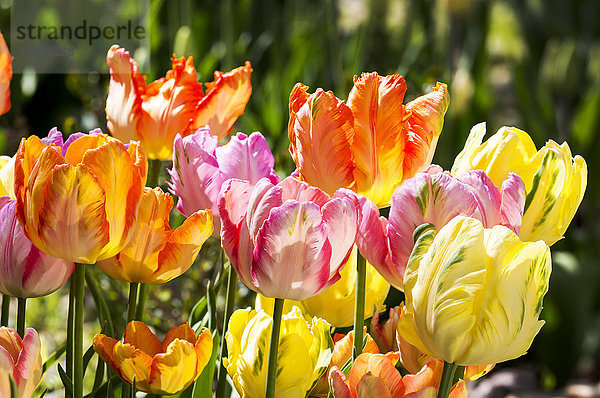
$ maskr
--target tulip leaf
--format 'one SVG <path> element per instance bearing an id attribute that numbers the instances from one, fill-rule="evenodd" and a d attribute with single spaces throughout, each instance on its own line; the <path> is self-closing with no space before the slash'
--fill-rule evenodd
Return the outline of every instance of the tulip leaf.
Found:
<path id="1" fill-rule="evenodd" d="M 209 280 L 207 288 L 208 305 L 207 305 L 209 317 L 208 322 L 208 326 L 209 330 L 216 330 L 217 318 L 216 297 L 215 290 L 213 285 Z"/>
<path id="2" fill-rule="evenodd" d="M 66 350 L 66 343 L 64 343 L 45 361 L 42 367 L 42 374 L 44 374 L 54 363 L 60 359 L 65 352 Z"/>
<path id="3" fill-rule="evenodd" d="M 15 398 L 19 398 L 20 396 L 17 386 L 15 381 L 11 375 L 9 375 L 10 387 L 10 397 Z"/>
<path id="4" fill-rule="evenodd" d="M 213 340 L 212 354 L 207 364 L 193 386 L 192 394 L 192 398 L 198 398 L 212 396 L 213 380 L 216 367 L 216 362 L 219 350 L 219 333 L 217 329 L 211 331 Z"/>
<path id="5" fill-rule="evenodd" d="M 196 302 L 191 311 L 188 320 L 189 325 L 194 325 L 202 320 L 207 310 L 207 297 L 204 295 L 201 299 Z"/>
<path id="6" fill-rule="evenodd" d="M 94 391 L 100 387 L 104 378 L 104 372 L 105 366 L 104 362 L 100 356 L 98 356 L 98 360 L 97 363 L 95 376 L 92 391 Z"/>
<path id="7" fill-rule="evenodd" d="M 64 370 L 60 364 L 58 364 L 58 370 L 59 376 L 64 387 L 67 395 L 69 396 L 73 396 L 73 385 L 71 380 Z"/>
<path id="8" fill-rule="evenodd" d="M 94 301 L 96 305 L 98 312 L 101 329 L 102 333 L 110 337 L 114 337 L 114 328 L 108 307 L 100 290 L 98 286 L 97 280 L 95 276 L 92 272 L 86 272 L 85 277 L 87 285 L 92 295 Z"/>
<path id="9" fill-rule="evenodd" d="M 93 346 L 90 346 L 86 351 L 84 354 L 83 359 L 83 369 L 84 375 L 85 377 L 85 373 L 92 358 L 95 353 Z"/>

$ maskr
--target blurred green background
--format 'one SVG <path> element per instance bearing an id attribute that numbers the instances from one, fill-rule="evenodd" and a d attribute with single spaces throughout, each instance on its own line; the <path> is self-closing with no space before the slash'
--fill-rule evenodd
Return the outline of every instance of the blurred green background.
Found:
<path id="1" fill-rule="evenodd" d="M 600 186 L 598 177 L 600 140 L 600 1 L 484 0 L 343 0 L 233 1 L 151 0 L 149 17 L 151 56 L 141 67 L 149 82 L 164 75 L 170 67 L 170 55 L 193 55 L 200 81 L 212 81 L 214 69 L 225 71 L 251 60 L 253 94 L 244 114 L 233 129 L 245 132 L 262 131 L 274 152 L 278 172 L 285 176 L 295 168 L 287 150 L 288 95 L 295 82 L 303 82 L 313 91 L 319 87 L 332 91 L 344 100 L 352 86 L 353 76 L 365 71 L 376 71 L 381 74 L 401 73 L 408 83 L 407 101 L 429 91 L 436 81 L 448 83 L 451 101 L 434 161 L 449 170 L 472 125 L 486 120 L 489 135 L 505 124 L 527 130 L 539 148 L 549 139 L 569 142 L 573 153 L 585 157 L 590 171 L 586 196 L 564 239 L 552 247 L 554 268 L 543 314 L 546 323 L 527 356 L 507 365 L 511 366 L 534 366 L 542 388 L 557 389 L 573 378 L 600 379 Z M 13 155 L 21 138 L 33 133 L 44 136 L 53 125 L 66 133 L 106 127 L 104 109 L 108 85 L 108 69 L 105 65 L 98 73 L 61 75 L 28 74 L 14 76 L 12 83 L 12 111 L 0 118 L 0 153 Z M 216 277 L 214 264 L 218 262 L 218 242 L 212 241 L 202 250 L 200 263 L 184 276 L 164 286 L 152 287 L 148 310 L 153 324 L 162 331 L 186 320 L 193 304 L 206 293 L 206 280 Z M 32 326 L 48 330 L 63 330 L 55 307 L 66 308 L 66 289 L 32 305 L 28 316 Z M 99 283 L 108 296 L 115 319 L 122 324 L 126 286 L 98 273 Z M 9 44 L 10 1 L 0 1 L 0 24 Z M 86 317 L 93 320 L 93 306 Z"/>

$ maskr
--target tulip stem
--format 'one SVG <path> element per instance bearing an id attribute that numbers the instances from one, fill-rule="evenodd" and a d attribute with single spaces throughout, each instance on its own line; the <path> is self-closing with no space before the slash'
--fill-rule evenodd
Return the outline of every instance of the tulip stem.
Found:
<path id="1" fill-rule="evenodd" d="M 143 283 L 139 283 L 137 295 L 137 303 L 135 315 L 135 319 L 142 322 L 147 296 L 147 284 Z"/>
<path id="2" fill-rule="evenodd" d="M 353 360 L 355 359 L 362 353 L 363 347 L 364 310 L 365 302 L 366 269 L 366 260 L 359 252 L 357 256 L 357 268 L 355 302 L 354 334 Z"/>
<path id="3" fill-rule="evenodd" d="M 130 282 L 129 297 L 128 305 L 127 322 L 128 323 L 136 319 L 137 301 L 138 295 L 138 291 L 139 283 L 135 282 Z"/>
<path id="4" fill-rule="evenodd" d="M 73 276 L 70 281 L 69 294 L 69 304 L 68 309 L 66 345 L 66 372 L 70 379 L 73 380 L 73 358 L 74 344 L 73 340 L 74 336 L 74 322 L 75 300 L 75 277 Z"/>
<path id="5" fill-rule="evenodd" d="M 162 163 L 161 160 L 155 159 L 149 159 L 149 168 L 147 182 L 147 187 L 154 188 L 158 186 L 161 168 Z"/>
<path id="6" fill-rule="evenodd" d="M 285 300 L 281 298 L 275 298 L 273 314 L 273 319 L 270 344 L 267 368 L 266 393 L 265 398 L 274 398 L 275 396 L 276 373 L 277 365 L 277 358 L 282 315 L 284 303 Z"/>
<path id="7" fill-rule="evenodd" d="M 232 314 L 235 303 L 235 299 L 237 276 L 236 272 L 230 264 L 228 268 L 228 277 L 226 298 L 223 325 L 219 358 L 223 358 L 227 356 L 226 343 L 225 335 L 228 327 L 229 320 Z M 218 371 L 218 378 L 216 394 L 217 397 L 223 397 L 225 391 L 227 370 L 226 370 L 222 363 L 220 364 Z"/>
<path id="8" fill-rule="evenodd" d="M 26 302 L 27 298 L 18 298 L 17 301 L 18 301 L 17 322 L 17 332 L 21 338 L 25 338 L 25 322 Z"/>
<path id="9" fill-rule="evenodd" d="M 2 300 L 2 309 L 0 322 L 0 326 L 4 326 L 8 327 L 9 316 L 10 308 L 10 298 L 12 298 L 8 295 L 3 295 Z"/>
<path id="10" fill-rule="evenodd" d="M 440 385 L 438 392 L 438 398 L 447 398 L 449 395 L 453 384 L 454 376 L 456 371 L 459 367 L 457 364 L 453 363 L 444 362 L 444 366 L 441 380 Z"/>
<path id="11" fill-rule="evenodd" d="M 74 333 L 73 340 L 74 344 L 73 355 L 73 386 L 74 398 L 83 398 L 83 320 L 85 277 L 86 265 L 77 263 L 75 266 L 74 277 L 75 286 L 74 287 L 74 300 L 75 304 L 74 313 Z"/>

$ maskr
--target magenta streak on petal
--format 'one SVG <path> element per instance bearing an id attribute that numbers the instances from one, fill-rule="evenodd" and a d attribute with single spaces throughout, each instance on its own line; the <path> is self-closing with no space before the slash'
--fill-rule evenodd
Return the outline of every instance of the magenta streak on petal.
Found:
<path id="1" fill-rule="evenodd" d="M 310 185 L 293 177 L 287 177 L 277 185 L 283 187 L 283 200 L 285 201 L 291 199 L 303 202 L 315 202 L 320 208 L 332 198 L 328 194 L 316 187 Z"/>
<path id="2" fill-rule="evenodd" d="M 30 373 L 36 368 L 41 346 L 39 337 L 36 331 L 31 328 L 27 328 L 26 335 L 22 343 L 22 348 L 15 366 L 13 374 L 18 387 L 24 382 L 31 381 L 29 380 L 33 375 Z"/>

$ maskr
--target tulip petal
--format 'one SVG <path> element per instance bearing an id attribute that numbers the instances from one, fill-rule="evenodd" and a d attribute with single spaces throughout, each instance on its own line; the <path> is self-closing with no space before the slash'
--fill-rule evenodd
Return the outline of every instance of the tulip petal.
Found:
<path id="1" fill-rule="evenodd" d="M 21 396 L 28 397 L 32 396 L 42 375 L 42 359 L 40 354 L 41 346 L 41 342 L 37 332 L 31 328 L 27 328 L 26 334 L 22 344 L 23 344 L 13 371 L 13 376 L 18 387 Z"/>
<path id="2" fill-rule="evenodd" d="M 151 357 L 159 353 L 164 352 L 161 343 L 158 339 L 143 322 L 133 321 L 127 325 L 123 339 L 123 344 L 128 344 L 143 352 L 147 355 Z"/>
<path id="3" fill-rule="evenodd" d="M 8 196 L 12 199 L 16 199 L 14 188 L 14 172 L 15 160 L 16 156 L 11 157 L 5 156 L 0 156 L 0 197 L 4 196 Z"/>
<path id="4" fill-rule="evenodd" d="M 404 174 L 404 178 L 410 178 L 431 162 L 437 143 L 437 141 L 443 127 L 444 117 L 449 105 L 449 96 L 446 84 L 438 82 L 432 92 L 419 97 L 407 104 L 406 109 L 410 114 L 408 121 L 409 129 L 410 133 L 408 137 L 405 152 L 406 153 L 403 164 Z"/>
<path id="5" fill-rule="evenodd" d="M 249 201 L 252 191 L 252 186 L 249 182 L 235 179 L 224 182 L 219 199 L 219 215 L 222 221 L 221 237 L 222 241 L 222 246 L 240 278 L 246 286 L 251 287 L 252 283 L 251 266 L 253 249 L 246 220 L 246 213 Z"/>
<path id="6" fill-rule="evenodd" d="M 252 276 L 253 284 L 267 297 L 283 297 L 287 299 L 300 300 L 311 296 L 318 292 L 328 283 L 330 275 L 329 262 L 332 253 L 332 249 L 325 232 L 320 209 L 316 204 L 309 202 L 302 203 L 290 200 L 286 202 L 281 206 L 272 210 L 269 217 L 264 223 L 256 239 L 257 245 L 254 250 L 254 259 L 252 267 Z"/>
<path id="7" fill-rule="evenodd" d="M 331 93 L 318 89 L 315 93 L 309 96 L 304 104 L 296 112 L 292 112 L 296 105 L 290 108 L 290 123 L 288 127 L 288 134 L 292 143 L 290 150 L 302 179 L 326 192 L 331 195 L 339 188 L 353 186 L 352 174 L 354 166 L 350 145 L 352 139 L 354 118 L 349 107 Z M 291 95 L 306 95 L 300 90 L 294 90 Z M 290 103 L 296 104 L 297 100 L 290 96 Z"/>
<path id="8" fill-rule="evenodd" d="M 0 116 L 10 110 L 10 83 L 12 76 L 12 57 L 6 44 L 4 37 L 0 31 Z"/>
<path id="9" fill-rule="evenodd" d="M 355 204 L 349 198 L 333 198 L 322 207 L 323 223 L 327 226 L 326 234 L 331 245 L 332 251 L 330 260 L 330 279 L 328 286 L 339 280 L 339 272 L 346 263 L 349 257 L 357 235 L 357 220 L 358 216 Z"/>
<path id="10" fill-rule="evenodd" d="M 402 104 L 406 90 L 406 83 L 403 77 L 399 75 L 393 75 L 381 77 L 376 73 L 363 73 L 360 78 L 354 77 L 354 85 L 348 97 L 347 103 L 354 116 L 354 128 L 355 132 L 352 144 L 352 152 L 356 165 L 354 177 L 357 182 L 357 191 L 373 200 L 377 205 L 382 205 L 387 195 L 388 199 L 396 186 L 400 184 L 403 179 L 403 168 L 397 166 L 403 164 L 407 133 L 406 119 L 409 115 Z"/>
<path id="11" fill-rule="evenodd" d="M 336 398 L 357 398 L 356 394 L 352 392 L 346 381 L 346 376 L 337 367 L 333 367 L 330 371 L 329 376 L 330 390 Z"/>
<path id="12" fill-rule="evenodd" d="M 46 246 L 46 250 L 54 256 L 73 261 L 89 264 L 95 263 L 102 249 L 109 241 L 109 227 L 104 209 L 105 199 L 104 193 L 98 182 L 85 165 L 74 167 L 70 165 L 58 165 L 53 168 L 48 182 L 43 204 L 40 213 L 40 232 L 43 242 L 52 242 L 52 246 Z"/>
<path id="13" fill-rule="evenodd" d="M 284 201 L 292 199 L 301 202 L 313 202 L 322 208 L 324 204 L 331 199 L 329 195 L 322 190 L 305 182 L 293 177 L 288 177 L 282 181 L 277 185 L 282 188 L 283 195 L 282 200 Z"/>
<path id="14" fill-rule="evenodd" d="M 8 356 L 5 356 L 5 360 L 10 359 L 11 363 L 11 368 L 18 360 L 19 354 L 23 346 L 22 340 L 18 333 L 14 330 L 7 327 L 0 327 L 0 349 L 3 349 Z"/>
<path id="15" fill-rule="evenodd" d="M 105 210 L 110 232 L 110 240 L 102 249 L 99 259 L 109 258 L 115 255 L 124 248 L 130 238 L 131 228 L 135 222 L 137 211 L 142 194 L 142 178 L 138 168 L 122 143 L 116 140 L 111 140 L 105 145 L 100 146 L 99 148 L 86 151 L 82 161 L 94 175 L 98 182 L 105 192 Z M 72 144 L 67 153 L 71 150 Z"/>
<path id="16" fill-rule="evenodd" d="M 205 97 L 201 99 L 196 108 L 190 128 L 194 131 L 201 126 L 209 125 L 212 133 L 220 139 L 224 138 L 231 130 L 238 117 L 243 114 L 246 105 L 250 97 L 252 90 L 250 78 L 252 70 L 250 62 L 246 61 L 245 65 L 237 68 L 227 73 L 223 73 L 218 71 L 214 72 L 215 81 L 211 83 L 206 83 L 207 89 Z"/>
<path id="17" fill-rule="evenodd" d="M 113 45 L 109 50 L 107 56 L 107 61 L 110 71 L 110 80 L 107 100 L 106 104 L 107 126 L 112 135 L 118 138 L 125 143 L 133 140 L 137 140 L 137 122 L 140 116 L 141 100 L 140 95 L 145 91 L 145 79 L 140 73 L 138 65 L 134 59 L 130 58 L 129 52 L 117 45 Z"/>
<path id="18" fill-rule="evenodd" d="M 118 341 L 102 334 L 98 334 L 94 336 L 93 345 L 94 349 L 101 359 L 111 367 L 111 369 L 121 377 L 122 377 L 121 372 L 118 365 L 115 361 L 113 357 L 114 348 Z"/>
<path id="19" fill-rule="evenodd" d="M 188 342 L 194 345 L 197 339 L 195 333 L 188 323 L 179 326 L 168 331 L 165 337 L 161 343 L 162 351 L 165 352 L 170 343 L 177 339 Z"/>
<path id="20" fill-rule="evenodd" d="M 373 397 L 384 398 L 393 398 L 393 397 L 382 379 L 376 376 L 373 376 L 369 374 L 365 374 L 361 379 L 357 387 L 358 394 L 358 398 L 369 398 Z M 396 396 L 402 396 L 401 394 Z"/>
<path id="21" fill-rule="evenodd" d="M 117 342 L 113 349 L 113 357 L 115 362 L 119 368 L 121 377 L 131 385 L 135 376 L 136 386 L 139 391 L 150 392 L 149 387 L 149 380 L 152 363 L 152 357 L 131 345 L 126 343 Z"/>
<path id="22" fill-rule="evenodd" d="M 282 195 L 283 188 L 274 185 L 267 178 L 263 178 L 255 185 L 248 202 L 247 219 L 247 224 L 250 236 L 254 242 L 257 237 L 258 233 L 264 222 L 269 216 L 271 210 L 282 205 L 283 204 Z"/>
<path id="23" fill-rule="evenodd" d="M 210 332 L 207 328 L 203 328 L 195 343 L 195 348 L 197 359 L 197 374 L 199 375 L 203 370 L 208 363 L 210 359 L 212 354 L 213 344 L 212 336 Z"/>
<path id="24" fill-rule="evenodd" d="M 154 393 L 170 395 L 178 393 L 182 391 L 190 385 L 195 379 L 197 375 L 196 364 L 196 353 L 193 345 L 186 341 L 176 339 L 168 345 L 165 353 L 161 353 L 154 356 L 149 379 L 149 385 L 152 392 Z"/>
<path id="25" fill-rule="evenodd" d="M 508 178 L 502 183 L 501 192 L 502 197 L 500 210 L 501 214 L 501 221 L 499 224 L 503 225 L 509 228 L 515 233 L 519 234 L 522 222 L 526 195 L 525 186 L 520 177 L 514 173 L 509 173 Z"/>
<path id="26" fill-rule="evenodd" d="M 191 266 L 195 260 L 204 242 L 211 236 L 213 229 L 213 222 L 211 210 L 203 210 L 195 213 L 186 219 L 182 225 L 171 233 L 163 248 L 159 254 L 158 259 L 159 268 L 155 273 L 155 282 L 159 283 L 168 281 L 185 273 Z"/>

